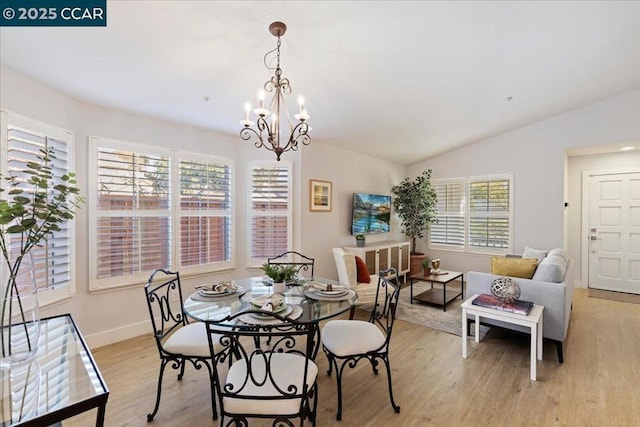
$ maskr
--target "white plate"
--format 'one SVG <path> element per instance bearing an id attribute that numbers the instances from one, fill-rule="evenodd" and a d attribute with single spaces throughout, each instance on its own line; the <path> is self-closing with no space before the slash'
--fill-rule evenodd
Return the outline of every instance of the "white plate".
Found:
<path id="1" fill-rule="evenodd" d="M 286 316 L 292 312 L 293 308 L 292 306 L 286 304 L 282 304 L 281 306 L 271 312 L 272 313 L 277 314 L 281 316 Z M 258 313 L 249 313 L 252 317 L 261 319 L 269 316 L 268 314 Z"/>
<path id="2" fill-rule="evenodd" d="M 210 297 L 217 297 L 229 295 L 235 293 L 235 289 L 227 289 L 225 290 L 219 291 L 203 290 L 199 290 L 198 292 L 201 296 Z"/>
<path id="3" fill-rule="evenodd" d="M 340 296 L 348 294 L 348 290 L 346 289 L 333 290 L 329 291 L 324 290 L 315 290 L 314 288 L 313 292 L 323 296 Z"/>

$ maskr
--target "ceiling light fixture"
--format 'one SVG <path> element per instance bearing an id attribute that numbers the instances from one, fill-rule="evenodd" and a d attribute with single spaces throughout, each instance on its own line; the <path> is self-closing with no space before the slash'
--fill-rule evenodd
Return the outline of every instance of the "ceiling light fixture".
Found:
<path id="1" fill-rule="evenodd" d="M 277 44 L 276 48 L 266 53 L 264 57 L 265 66 L 270 70 L 275 70 L 274 76 L 264 84 L 264 89 L 258 93 L 259 107 L 252 111 L 257 116 L 255 129 L 250 117 L 252 107 L 250 103 L 245 104 L 246 118 L 240 122 L 244 127 L 240 132 L 241 138 L 246 141 L 252 140 L 257 148 L 263 147 L 275 153 L 279 162 L 282 153 L 290 150 L 297 151 L 299 142 L 308 146 L 312 139 L 308 134 L 310 129 L 307 122 L 310 117 L 304 106 L 304 98 L 300 95 L 298 99 L 299 107 L 299 113 L 294 116 L 296 120 L 295 127 L 291 120 L 284 96 L 291 93 L 291 87 L 288 78 L 282 77 L 282 71 L 280 67 L 280 55 L 281 37 L 286 33 L 286 25 L 281 22 L 274 22 L 269 25 L 269 32 L 277 38 Z M 291 134 L 285 144 L 281 145 L 281 133 L 280 129 L 281 123 L 286 120 L 289 124 Z M 267 64 L 267 56 L 275 52 L 277 61 L 275 69 Z M 264 107 L 265 92 L 273 92 L 273 96 L 268 109 Z M 266 120 L 271 117 L 270 123 Z M 280 113 L 282 108 L 284 115 Z"/>
<path id="2" fill-rule="evenodd" d="M 621 148 L 620 147 L 620 151 L 629 151 L 634 150 L 634 147 L 632 146 L 626 146 Z"/>

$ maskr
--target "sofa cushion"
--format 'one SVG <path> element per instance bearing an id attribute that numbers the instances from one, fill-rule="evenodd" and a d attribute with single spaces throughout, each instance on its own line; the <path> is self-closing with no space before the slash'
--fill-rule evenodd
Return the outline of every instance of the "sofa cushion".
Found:
<path id="1" fill-rule="evenodd" d="M 356 265 L 357 283 L 370 283 L 371 281 L 370 275 L 367 267 L 363 259 L 359 256 L 355 256 Z"/>
<path id="2" fill-rule="evenodd" d="M 534 258 L 538 259 L 538 263 L 547 256 L 548 251 L 536 249 L 525 246 L 524 252 L 523 253 L 522 258 Z"/>
<path id="3" fill-rule="evenodd" d="M 566 272 L 568 264 L 567 260 L 561 256 L 556 254 L 547 256 L 538 266 L 532 279 L 536 280 L 558 283 L 562 282 Z"/>
<path id="4" fill-rule="evenodd" d="M 565 259 L 564 260 L 568 262 L 569 258 L 568 254 L 566 250 L 561 248 L 550 250 L 547 256 L 551 256 L 556 255 L 560 256 Z"/>
<path id="5" fill-rule="evenodd" d="M 538 258 L 510 258 L 493 256 L 495 257 L 491 257 L 491 273 L 495 275 L 515 277 L 531 279 L 536 269 L 538 262 Z"/>

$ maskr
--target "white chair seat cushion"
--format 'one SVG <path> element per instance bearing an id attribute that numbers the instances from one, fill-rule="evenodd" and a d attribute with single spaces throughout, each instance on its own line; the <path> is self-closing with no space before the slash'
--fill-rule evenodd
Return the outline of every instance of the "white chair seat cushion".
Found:
<path id="1" fill-rule="evenodd" d="M 385 343 L 385 336 L 379 328 L 370 322 L 357 320 L 331 320 L 325 324 L 322 330 L 321 335 L 322 342 L 325 348 L 335 355 L 341 357 L 358 354 L 366 353 L 380 348 Z"/>
<path id="2" fill-rule="evenodd" d="M 294 384 L 300 392 L 303 382 L 305 358 L 299 354 L 279 353 L 271 354 L 271 365 L 270 369 L 273 380 L 267 378 L 264 385 L 258 386 L 252 381 L 247 379 L 247 367 L 245 359 L 237 361 L 230 367 L 226 380 L 226 384 L 233 384 L 238 390 L 243 382 L 248 381 L 240 395 L 282 397 L 281 393 L 274 388 L 274 383 L 287 392 L 287 386 Z M 223 397 L 223 404 L 225 412 L 237 414 L 266 414 L 285 415 L 299 412 L 301 403 L 300 399 L 264 400 Z M 252 373 L 257 383 L 265 380 L 265 362 L 263 358 L 254 356 L 252 360 Z M 316 381 L 318 369 L 313 361 L 309 359 L 307 371 L 307 383 L 310 389 Z"/>
<path id="3" fill-rule="evenodd" d="M 163 346 L 166 351 L 171 353 L 180 354 L 187 356 L 194 356 L 209 357 L 211 356 L 209 347 L 206 327 L 203 322 L 195 322 L 182 327 L 174 332 L 165 342 Z"/>

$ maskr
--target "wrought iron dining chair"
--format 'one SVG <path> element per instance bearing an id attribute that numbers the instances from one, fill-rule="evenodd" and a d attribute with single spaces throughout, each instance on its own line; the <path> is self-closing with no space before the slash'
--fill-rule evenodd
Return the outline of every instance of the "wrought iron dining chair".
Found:
<path id="1" fill-rule="evenodd" d="M 186 362 L 190 362 L 197 371 L 205 366 L 212 380 L 211 355 L 206 327 L 203 322 L 188 323 L 183 310 L 183 300 L 179 273 L 161 269 L 157 269 L 151 274 L 145 287 L 145 292 L 154 336 L 161 361 L 157 389 L 156 401 L 152 412 L 147 415 L 147 421 L 152 421 L 158 411 L 161 397 L 163 376 L 167 364 L 173 369 L 179 369 L 178 380 L 182 380 L 184 375 Z M 213 416 L 213 420 L 217 419 L 214 391 L 214 384 L 210 384 Z"/>
<path id="2" fill-rule="evenodd" d="M 273 425 L 294 425 L 293 421 L 299 419 L 302 426 L 307 419 L 315 426 L 317 399 L 317 378 L 318 368 L 311 358 L 314 345 L 314 328 L 312 324 L 284 318 L 275 313 L 254 310 L 233 314 L 224 319 L 206 323 L 213 362 L 213 382 L 216 386 L 216 393 L 220 410 L 220 426 L 236 425 L 247 426 L 249 418 L 273 419 Z M 259 316 L 260 325 L 242 325 L 242 316 Z M 256 342 L 271 342 L 267 345 L 256 346 Z"/>
<path id="3" fill-rule="evenodd" d="M 288 251 L 278 255 L 267 259 L 267 264 L 291 265 L 296 266 L 297 270 L 296 272 L 298 276 L 305 275 L 310 272 L 312 279 L 314 276 L 314 258 L 310 258 L 296 251 Z"/>
<path id="4" fill-rule="evenodd" d="M 379 361 L 383 362 L 386 368 L 389 393 L 391 404 L 396 413 L 400 413 L 400 407 L 395 402 L 393 395 L 391 374 L 389 358 L 389 347 L 399 296 L 400 289 L 397 272 L 394 267 L 380 272 L 374 305 L 368 321 L 356 320 L 329 320 L 322 329 L 321 335 L 322 347 L 329 361 L 328 375 L 332 375 L 332 369 L 336 369 L 338 406 L 336 419 L 341 421 L 342 413 L 342 382 L 343 372 L 346 367 L 353 368 L 363 359 L 368 360 L 371 364 L 374 374 L 378 375 L 378 367 Z"/>

